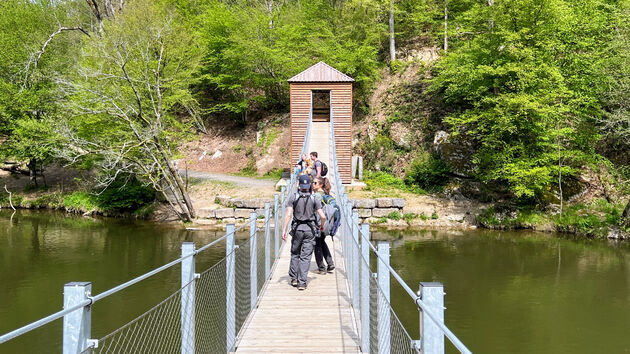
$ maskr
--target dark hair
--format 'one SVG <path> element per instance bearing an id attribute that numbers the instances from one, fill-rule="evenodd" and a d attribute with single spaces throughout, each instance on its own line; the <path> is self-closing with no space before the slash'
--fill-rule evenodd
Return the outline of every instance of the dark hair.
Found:
<path id="1" fill-rule="evenodd" d="M 315 156 L 317 158 L 318 157 L 318 153 L 316 152 L 311 152 L 310 155 Z"/>

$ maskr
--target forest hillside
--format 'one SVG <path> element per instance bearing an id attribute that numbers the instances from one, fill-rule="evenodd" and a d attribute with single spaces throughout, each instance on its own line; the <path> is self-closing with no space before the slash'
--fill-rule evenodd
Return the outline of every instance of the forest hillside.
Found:
<path id="1" fill-rule="evenodd" d="M 265 174 L 285 164 L 264 156 L 282 154 L 287 131 L 288 78 L 321 60 L 354 78 L 355 153 L 365 157 L 368 186 L 393 186 L 419 194 L 431 193 L 490 202 L 496 206 L 478 219 L 485 225 L 501 227 L 527 224 L 542 215 L 554 215 L 560 228 L 589 232 L 601 226 L 622 230 L 628 227 L 630 162 L 630 106 L 627 87 L 630 82 L 630 5 L 628 1 L 580 0 L 465 0 L 456 2 L 404 0 L 232 0 L 85 0 L 1 0 L 0 5 L 0 151 L 7 169 L 30 174 L 33 188 L 41 188 L 41 177 L 52 164 L 89 172 L 90 182 L 81 184 L 87 194 L 110 189 L 160 195 L 184 221 L 194 217 L 195 211 L 175 161 L 194 164 L 191 155 L 215 153 L 216 140 L 224 139 L 222 154 L 244 155 L 242 173 Z M 241 136 L 257 142 L 250 148 L 238 140 Z M 123 197 L 119 204 L 131 208 Z"/>

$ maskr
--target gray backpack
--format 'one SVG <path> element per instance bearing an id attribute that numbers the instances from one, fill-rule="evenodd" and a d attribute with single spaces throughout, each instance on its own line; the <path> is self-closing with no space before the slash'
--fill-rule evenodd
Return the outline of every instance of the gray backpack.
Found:
<path id="1" fill-rule="evenodd" d="M 295 199 L 293 203 L 293 219 L 299 223 L 303 223 L 316 220 L 315 213 L 315 201 L 313 195 L 309 193 L 299 192 L 295 194 Z"/>
<path id="2" fill-rule="evenodd" d="M 331 234 L 331 230 L 335 222 L 335 217 L 336 207 L 331 204 L 324 204 L 321 210 L 325 213 L 326 219 L 324 223 L 324 230 L 322 231 L 321 232 L 323 236 L 327 236 Z"/>

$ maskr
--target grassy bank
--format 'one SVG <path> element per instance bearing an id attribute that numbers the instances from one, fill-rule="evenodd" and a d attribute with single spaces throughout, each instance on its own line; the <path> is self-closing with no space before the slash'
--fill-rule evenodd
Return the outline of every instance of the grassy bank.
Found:
<path id="1" fill-rule="evenodd" d="M 480 226 L 495 229 L 530 229 L 544 231 L 552 231 L 570 233 L 589 237 L 606 238 L 612 233 L 630 233 L 630 228 L 623 225 L 622 214 L 625 204 L 621 203 L 611 203 L 604 199 L 597 199 L 587 203 L 578 203 L 567 206 L 562 210 L 546 212 L 529 208 L 523 208 L 511 211 L 500 210 L 496 207 L 492 207 L 476 217 Z"/>
<path id="2" fill-rule="evenodd" d="M 11 208 L 11 204 L 14 208 L 31 209 L 44 209 L 63 210 L 70 213 L 100 215 L 114 217 L 130 217 L 146 219 L 152 216 L 156 208 L 155 192 L 139 184 L 129 183 L 123 186 L 113 186 L 102 192 L 83 190 L 77 190 L 65 193 L 46 189 L 28 190 L 20 192 L 13 192 L 10 197 L 8 193 L 0 194 L 0 208 Z"/>

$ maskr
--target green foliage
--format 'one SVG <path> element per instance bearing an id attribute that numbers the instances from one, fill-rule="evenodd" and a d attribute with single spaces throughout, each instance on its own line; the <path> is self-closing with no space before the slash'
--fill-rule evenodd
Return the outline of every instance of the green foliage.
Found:
<path id="1" fill-rule="evenodd" d="M 414 213 L 404 213 L 402 216 L 402 217 L 406 222 L 410 222 L 412 220 L 418 217 L 418 215 Z"/>
<path id="2" fill-rule="evenodd" d="M 430 155 L 425 153 L 420 155 L 415 159 L 414 159 L 406 169 L 405 176 L 405 182 L 409 185 L 414 186 L 418 186 L 423 189 L 428 190 L 441 190 L 448 182 L 448 175 L 450 172 L 450 167 L 445 162 L 434 155 Z"/>
<path id="3" fill-rule="evenodd" d="M 287 79 L 319 61 L 322 60 L 354 78 L 358 97 L 363 97 L 377 75 L 377 55 L 384 30 L 383 24 L 379 23 L 379 11 L 371 2 L 355 1 L 345 2 L 338 7 L 333 7 L 329 1 L 315 0 L 284 3 L 274 6 L 271 18 L 266 8 L 257 4 L 239 3 L 226 3 L 215 0 L 208 3 L 201 18 L 201 30 L 202 44 L 207 50 L 200 76 L 202 80 L 200 88 L 204 93 L 201 98 L 211 111 L 230 115 L 244 122 L 248 111 L 262 107 L 269 109 L 285 106 L 288 102 Z"/>
<path id="4" fill-rule="evenodd" d="M 439 216 L 437 212 L 438 211 L 434 211 L 431 216 L 431 219 L 435 219 L 434 220 L 439 218 Z"/>
<path id="5" fill-rule="evenodd" d="M 240 144 L 238 144 L 232 148 L 233 151 L 237 153 L 240 153 L 241 149 L 242 151 L 243 146 Z"/>
<path id="6" fill-rule="evenodd" d="M 560 171 L 565 176 L 573 174 L 584 161 L 585 155 L 592 154 L 599 137 L 591 122 L 604 114 L 599 99 L 602 76 L 597 74 L 601 58 L 607 57 L 607 48 L 600 43 L 611 40 L 618 9 L 601 1 L 552 0 L 543 2 L 527 1 L 497 1 L 491 9 L 487 6 L 472 6 L 462 9 L 460 25 L 468 32 L 483 31 L 450 53 L 436 65 L 430 92 L 443 96 L 443 102 L 455 110 L 443 120 L 455 134 L 471 142 L 475 150 L 474 161 L 474 176 L 487 183 L 505 183 L 516 198 L 532 201 L 538 200 L 546 188 L 556 180 Z M 493 24 L 492 31 L 486 31 L 490 18 Z"/>
<path id="7" fill-rule="evenodd" d="M 394 220 L 400 220 L 402 217 L 400 213 L 401 212 L 396 211 L 389 213 L 387 216 L 387 218 Z"/>
<path id="8" fill-rule="evenodd" d="M 98 204 L 95 195 L 88 192 L 82 191 L 77 191 L 65 197 L 63 201 L 63 205 L 67 210 L 72 211 L 92 211 L 99 210 Z"/>
<path id="9" fill-rule="evenodd" d="M 420 217 L 421 220 L 424 221 L 428 220 L 429 218 L 428 216 L 423 213 L 425 212 L 422 212 L 419 217 Z"/>
<path id="10" fill-rule="evenodd" d="M 382 217 L 378 219 L 374 222 L 377 224 L 382 224 L 387 222 L 387 218 L 386 217 Z"/>
<path id="11" fill-rule="evenodd" d="M 113 183 L 101 193 L 97 195 L 95 199 L 101 209 L 105 211 L 113 211 L 122 212 L 135 211 L 151 203 L 155 200 L 155 190 L 147 186 L 132 178 L 128 182 L 120 179 Z"/>
<path id="12" fill-rule="evenodd" d="M 263 177 L 273 180 L 278 180 L 282 178 L 282 176 L 283 170 L 280 168 L 275 168 L 266 172 Z"/>
<path id="13" fill-rule="evenodd" d="M 257 170 L 255 162 L 255 159 L 251 158 L 248 162 L 246 166 L 241 169 L 238 174 L 238 175 L 249 176 L 254 176 L 257 174 Z"/>

